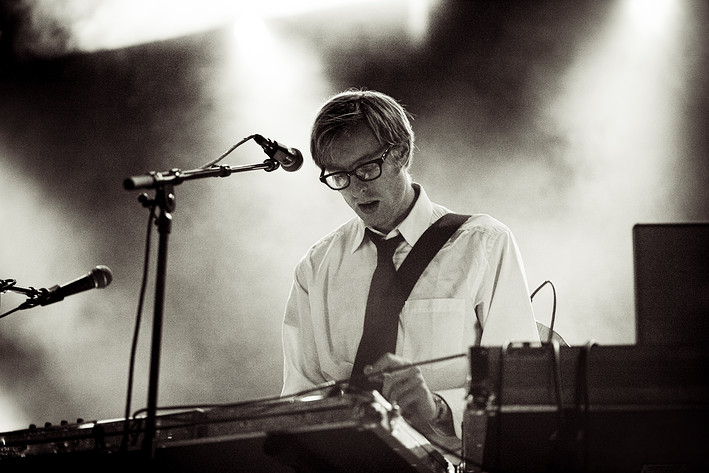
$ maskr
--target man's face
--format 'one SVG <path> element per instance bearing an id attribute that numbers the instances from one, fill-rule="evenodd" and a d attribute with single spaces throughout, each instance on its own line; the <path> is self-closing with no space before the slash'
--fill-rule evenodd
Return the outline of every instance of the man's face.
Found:
<path id="1" fill-rule="evenodd" d="M 350 186 L 339 191 L 347 203 L 366 224 L 386 234 L 403 220 L 415 196 L 407 173 L 396 161 L 398 156 L 393 148 L 383 163 L 381 176 L 375 180 L 363 182 L 354 175 L 350 176 Z M 366 124 L 361 125 L 340 136 L 332 143 L 332 152 L 333 164 L 328 166 L 324 172 L 351 171 L 363 163 L 379 158 L 386 149 L 386 145 L 380 144 Z"/>

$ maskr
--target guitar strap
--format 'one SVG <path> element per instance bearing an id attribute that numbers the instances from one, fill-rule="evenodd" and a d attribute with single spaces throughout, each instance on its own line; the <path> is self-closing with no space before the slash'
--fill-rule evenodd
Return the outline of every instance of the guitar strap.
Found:
<path id="1" fill-rule="evenodd" d="M 396 294 L 400 301 L 399 310 L 400 311 L 413 288 L 423 271 L 437 253 L 453 234 L 470 216 L 453 213 L 447 213 L 431 225 L 421 236 L 397 271 L 396 280 Z"/>

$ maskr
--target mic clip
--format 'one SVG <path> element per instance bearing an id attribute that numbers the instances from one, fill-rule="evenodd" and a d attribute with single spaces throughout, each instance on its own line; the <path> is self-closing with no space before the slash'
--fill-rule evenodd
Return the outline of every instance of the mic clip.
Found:
<path id="1" fill-rule="evenodd" d="M 274 157 L 278 149 L 277 144 L 273 141 L 258 134 L 254 134 L 251 138 L 259 145 L 261 146 L 264 152 L 269 158 L 263 161 L 263 165 L 269 166 L 263 169 L 267 172 L 271 172 L 276 170 L 280 167 L 280 163 Z"/>
<path id="2" fill-rule="evenodd" d="M 260 145 L 265 153 L 271 158 L 273 158 L 278 148 L 276 142 L 264 137 L 259 134 L 254 134 L 252 137 L 256 143 Z"/>
<path id="3" fill-rule="evenodd" d="M 23 304 L 27 307 L 33 307 L 37 305 L 45 298 L 49 295 L 49 290 L 45 288 L 37 289 L 33 287 L 21 287 L 16 285 L 16 280 L 12 279 L 8 279 L 6 280 L 0 280 L 0 294 L 7 292 L 13 292 L 27 296 L 27 301 Z"/>
<path id="4" fill-rule="evenodd" d="M 276 160 L 272 158 L 268 158 L 263 161 L 263 165 L 268 166 L 262 169 L 267 172 L 271 172 L 276 170 L 280 167 L 280 163 Z"/>
<path id="5" fill-rule="evenodd" d="M 29 289 L 33 291 L 31 294 L 27 294 L 27 299 L 19 306 L 18 310 L 23 310 L 33 308 L 42 304 L 46 300 L 47 300 L 50 294 L 49 290 L 45 288 L 37 289 L 30 287 Z"/>

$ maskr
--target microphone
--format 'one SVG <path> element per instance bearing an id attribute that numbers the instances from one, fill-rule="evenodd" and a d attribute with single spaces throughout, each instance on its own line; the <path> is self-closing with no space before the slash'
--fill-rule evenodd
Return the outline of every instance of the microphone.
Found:
<path id="1" fill-rule="evenodd" d="M 298 149 L 287 147 L 275 141 L 270 140 L 260 135 L 257 134 L 252 137 L 260 145 L 268 156 L 276 161 L 282 166 L 284 170 L 290 172 L 297 171 L 303 165 L 303 158 L 302 154 Z"/>
<path id="2" fill-rule="evenodd" d="M 106 266 L 100 265 L 92 269 L 89 273 L 62 286 L 56 285 L 49 288 L 47 292 L 40 297 L 38 301 L 41 306 L 45 306 L 62 300 L 66 297 L 87 290 L 95 288 L 103 288 L 109 285 L 112 280 L 112 271 Z"/>

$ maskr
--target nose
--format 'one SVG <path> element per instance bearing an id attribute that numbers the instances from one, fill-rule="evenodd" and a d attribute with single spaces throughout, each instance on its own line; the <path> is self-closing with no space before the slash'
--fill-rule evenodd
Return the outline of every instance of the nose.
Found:
<path id="1" fill-rule="evenodd" d="M 368 188 L 368 182 L 362 181 L 353 175 L 350 180 L 350 185 L 349 187 L 353 195 L 354 194 L 365 194 Z"/>

